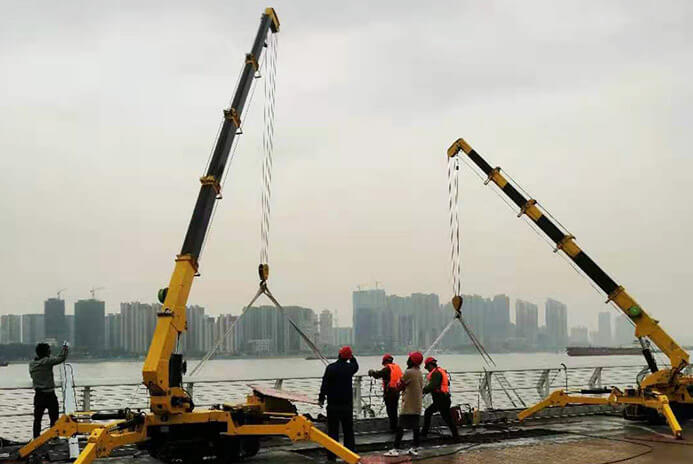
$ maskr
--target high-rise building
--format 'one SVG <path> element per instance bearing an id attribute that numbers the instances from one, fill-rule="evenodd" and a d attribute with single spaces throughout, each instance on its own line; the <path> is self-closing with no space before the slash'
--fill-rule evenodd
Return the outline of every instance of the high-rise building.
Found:
<path id="1" fill-rule="evenodd" d="M 120 303 L 120 347 L 126 352 L 136 354 L 144 354 L 148 351 L 155 328 L 157 320 L 157 313 L 160 309 L 161 305 L 157 303 L 151 304 L 136 302 Z"/>
<path id="2" fill-rule="evenodd" d="M 589 331 L 587 327 L 579 326 L 577 327 L 572 327 L 570 330 L 570 344 L 574 346 L 589 346 Z"/>
<path id="3" fill-rule="evenodd" d="M 105 320 L 105 341 L 106 349 L 110 351 L 124 351 L 121 344 L 122 336 L 122 326 L 121 322 L 122 318 L 122 314 L 107 314 Z"/>
<path id="4" fill-rule="evenodd" d="M 510 300 L 508 296 L 501 294 L 495 296 L 489 303 L 489 307 L 486 313 L 487 318 L 484 322 L 485 342 L 490 345 L 502 343 L 509 335 L 510 319 Z"/>
<path id="5" fill-rule="evenodd" d="M 601 346 L 611 346 L 613 342 L 612 336 L 611 323 L 611 312 L 607 311 L 599 312 L 598 320 L 597 344 Z"/>
<path id="6" fill-rule="evenodd" d="M 54 340 L 56 343 L 60 344 L 66 340 L 70 340 L 69 335 L 65 312 L 65 301 L 57 298 L 50 298 L 44 301 L 44 314 L 45 338 Z"/>
<path id="7" fill-rule="evenodd" d="M 239 348 L 236 343 L 238 339 L 237 334 L 239 327 L 237 323 L 238 317 L 230 314 L 219 315 L 215 323 L 215 334 L 214 336 L 215 344 L 218 339 L 222 342 L 217 350 L 221 353 L 232 354 L 237 352 Z"/>
<path id="8" fill-rule="evenodd" d="M 321 344 L 326 345 L 334 345 L 335 343 L 334 339 L 333 322 L 333 314 L 329 310 L 325 309 L 320 313 L 319 324 L 319 340 Z"/>
<path id="9" fill-rule="evenodd" d="M 18 315 L 2 315 L 0 318 L 0 344 L 8 344 L 21 343 L 21 317 Z"/>
<path id="10" fill-rule="evenodd" d="M 614 340 L 616 345 L 621 346 L 628 346 L 633 344 L 636 340 L 634 333 L 635 331 L 634 325 L 628 317 L 624 315 L 617 315 L 614 321 Z"/>
<path id="11" fill-rule="evenodd" d="M 335 343 L 337 346 L 352 345 L 353 343 L 353 327 L 337 327 L 334 329 L 335 333 Z"/>
<path id="12" fill-rule="evenodd" d="M 548 298 L 545 304 L 545 319 L 547 336 L 548 340 L 552 347 L 557 348 L 564 348 L 568 341 L 567 310 L 567 306 L 559 301 Z"/>
<path id="13" fill-rule="evenodd" d="M 102 352 L 105 348 L 105 303 L 101 300 L 91 299 L 77 301 L 74 306 L 75 310 L 75 347 L 86 350 L 87 352 L 94 353 Z"/>
<path id="14" fill-rule="evenodd" d="M 186 352 L 191 353 L 205 353 L 204 345 L 205 329 L 205 308 L 197 305 L 192 305 L 187 308 L 186 316 L 188 329 L 186 333 Z"/>
<path id="15" fill-rule="evenodd" d="M 354 341 L 355 345 L 362 348 L 382 348 L 385 337 L 383 333 L 382 316 L 387 304 L 387 299 L 385 291 L 381 289 L 376 289 L 372 290 L 360 290 L 352 292 Z"/>
<path id="16" fill-rule="evenodd" d="M 204 324 L 204 328 L 202 336 L 202 352 L 207 353 L 211 349 L 215 342 L 215 320 L 213 316 L 205 316 L 203 326 Z"/>
<path id="17" fill-rule="evenodd" d="M 44 340 L 45 336 L 44 314 L 24 314 L 22 317 L 22 343 L 27 344 L 35 344 Z"/>
<path id="18" fill-rule="evenodd" d="M 285 317 L 283 317 L 277 312 L 280 318 L 278 325 L 282 329 L 283 335 L 283 346 L 280 346 L 280 352 L 284 354 L 307 353 L 311 352 L 310 347 L 307 345 L 299 334 L 285 318 L 289 317 L 314 344 L 318 344 L 318 327 L 316 314 L 312 309 L 298 306 L 285 306 L 284 311 Z"/>
<path id="19" fill-rule="evenodd" d="M 262 352 L 266 352 L 279 353 L 279 346 L 283 346 L 283 333 L 280 334 L 279 325 L 278 310 L 273 306 L 247 307 L 237 324 L 239 337 L 239 351 L 249 354 L 254 354 Z"/>
<path id="20" fill-rule="evenodd" d="M 516 302 L 516 336 L 525 340 L 531 345 L 537 342 L 538 328 L 538 307 L 536 304 L 518 299 Z"/>
<path id="21" fill-rule="evenodd" d="M 65 314 L 65 321 L 67 337 L 67 341 L 74 346 L 75 336 L 75 316 L 71 314 Z"/>

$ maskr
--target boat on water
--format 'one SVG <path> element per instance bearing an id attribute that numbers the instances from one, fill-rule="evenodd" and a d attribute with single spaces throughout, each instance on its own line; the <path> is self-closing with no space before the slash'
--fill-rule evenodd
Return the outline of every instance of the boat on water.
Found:
<path id="1" fill-rule="evenodd" d="M 569 346 L 565 348 L 568 356 L 605 356 L 628 355 L 642 355 L 642 349 L 639 347 L 612 347 L 590 346 Z"/>

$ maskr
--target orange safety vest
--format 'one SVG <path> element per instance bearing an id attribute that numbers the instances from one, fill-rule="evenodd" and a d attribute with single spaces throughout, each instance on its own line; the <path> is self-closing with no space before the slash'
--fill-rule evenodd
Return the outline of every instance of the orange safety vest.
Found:
<path id="1" fill-rule="evenodd" d="M 446 370 L 439 367 L 437 367 L 428 373 L 427 377 L 427 381 L 428 379 L 429 383 L 434 372 L 440 372 L 442 377 L 441 384 L 439 388 L 434 391 L 440 394 L 440 392 L 445 393 L 449 393 L 449 375 Z"/>
<path id="2" fill-rule="evenodd" d="M 389 382 L 386 386 L 384 382 L 382 387 L 396 388 L 400 381 L 403 375 L 401 368 L 397 364 L 393 363 L 390 363 L 385 366 L 388 367 L 390 371 L 390 377 Z"/>

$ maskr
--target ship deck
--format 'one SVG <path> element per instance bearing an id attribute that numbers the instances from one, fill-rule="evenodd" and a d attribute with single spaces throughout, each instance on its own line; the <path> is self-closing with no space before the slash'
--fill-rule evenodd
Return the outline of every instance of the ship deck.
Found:
<path id="1" fill-rule="evenodd" d="M 675 440 L 669 435 L 667 426 L 654 426 L 630 422 L 614 416 L 587 416 L 581 417 L 539 420 L 527 426 L 507 426 L 462 428 L 460 441 L 454 443 L 445 434 L 445 430 L 440 429 L 423 442 L 419 456 L 384 457 L 382 453 L 391 447 L 392 435 L 388 433 L 363 433 L 357 435 L 357 449 L 364 464 L 403 464 L 422 461 L 431 464 L 462 463 L 509 464 L 565 463 L 578 464 L 607 464 L 623 462 L 637 464 L 689 463 L 693 461 L 693 439 Z M 325 451 L 310 443 L 292 443 L 283 439 L 272 439 L 263 443 L 263 448 L 258 455 L 243 461 L 248 464 L 266 464 L 280 462 L 284 464 L 306 464 L 326 461 Z M 118 452 L 119 456 L 98 460 L 98 462 L 114 464 L 159 464 L 157 460 L 140 451 L 125 449 Z M 50 452 L 45 453 L 40 461 L 56 463 L 67 462 L 66 447 L 61 444 L 54 444 Z M 410 447 L 409 436 L 405 435 L 404 447 Z"/>

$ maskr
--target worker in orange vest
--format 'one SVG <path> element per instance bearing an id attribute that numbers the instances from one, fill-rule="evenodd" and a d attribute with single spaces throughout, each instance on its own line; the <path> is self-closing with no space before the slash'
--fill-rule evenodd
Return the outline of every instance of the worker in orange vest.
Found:
<path id="1" fill-rule="evenodd" d="M 430 428 L 431 418 L 434 412 L 438 411 L 441 417 L 450 429 L 451 433 L 454 438 L 458 438 L 458 431 L 450 410 L 451 406 L 450 383 L 449 375 L 446 370 L 438 367 L 436 358 L 428 357 L 424 363 L 426 369 L 429 373 L 427 377 L 428 384 L 423 389 L 423 395 L 430 393 L 433 401 L 431 405 L 425 410 L 424 417 L 424 423 L 422 431 L 422 436 L 426 435 Z"/>
<path id="2" fill-rule="evenodd" d="M 387 413 L 389 419 L 390 429 L 393 433 L 397 430 L 398 410 L 398 404 L 400 395 L 398 386 L 403 374 L 401 369 L 394 361 L 392 354 L 385 354 L 382 359 L 383 368 L 379 370 L 372 369 L 368 371 L 369 376 L 382 379 L 383 385 L 383 397 Z"/>

